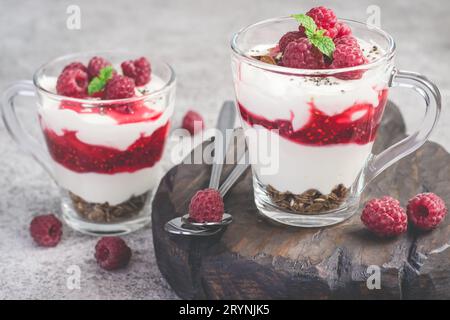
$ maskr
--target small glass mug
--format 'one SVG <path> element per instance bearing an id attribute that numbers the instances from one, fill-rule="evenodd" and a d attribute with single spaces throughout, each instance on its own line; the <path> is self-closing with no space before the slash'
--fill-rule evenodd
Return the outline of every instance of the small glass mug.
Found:
<path id="1" fill-rule="evenodd" d="M 150 208 L 154 188 L 158 185 L 161 174 L 161 160 L 174 106 L 176 81 L 174 72 L 168 64 L 157 60 L 151 60 L 152 73 L 150 82 L 144 87 L 138 87 L 139 94 L 133 98 L 117 100 L 83 99 L 72 98 L 56 94 L 55 86 L 57 77 L 65 66 L 74 61 L 80 61 L 86 65 L 91 57 L 100 56 L 110 61 L 116 70 L 120 70 L 120 62 L 138 57 L 135 53 L 119 52 L 94 52 L 90 53 L 74 54 L 58 58 L 40 67 L 34 75 L 33 81 L 20 81 L 7 88 L 2 97 L 3 119 L 7 129 L 14 140 L 40 163 L 58 185 L 61 192 L 62 216 L 70 227 L 84 233 L 98 235 L 124 234 L 134 231 L 151 221 Z M 46 148 L 25 130 L 18 119 L 15 102 L 16 96 L 33 96 L 37 98 L 37 111 L 40 124 L 46 143 Z"/>
<path id="2" fill-rule="evenodd" d="M 254 199 L 259 213 L 270 220 L 285 225 L 303 227 L 320 227 L 336 224 L 352 216 L 358 209 L 362 191 L 368 183 L 389 166 L 422 146 L 432 131 L 438 119 L 441 106 L 440 92 L 435 85 L 420 74 L 398 70 L 394 67 L 395 43 L 390 35 L 379 29 L 359 22 L 344 20 L 352 29 L 354 35 L 364 43 L 369 56 L 378 56 L 365 65 L 337 70 L 329 69 L 314 70 L 289 68 L 264 62 L 254 57 L 262 54 L 277 43 L 282 35 L 298 28 L 298 24 L 292 17 L 283 17 L 263 21 L 249 26 L 236 33 L 232 39 L 232 69 L 237 103 L 247 140 L 253 175 Z M 427 106 L 422 125 L 416 132 L 376 155 L 371 152 L 387 99 L 389 87 L 403 87 L 413 89 L 423 97 Z M 270 161 L 262 161 L 262 156 L 269 149 Z"/>

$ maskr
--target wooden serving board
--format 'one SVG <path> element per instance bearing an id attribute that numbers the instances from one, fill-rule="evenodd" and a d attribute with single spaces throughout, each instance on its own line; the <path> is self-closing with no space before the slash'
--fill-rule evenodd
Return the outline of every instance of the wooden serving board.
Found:
<path id="1" fill-rule="evenodd" d="M 374 236 L 363 227 L 358 213 L 342 224 L 320 229 L 306 229 L 275 226 L 261 219 L 254 204 L 250 169 L 243 175 L 225 198 L 225 206 L 235 219 L 225 231 L 211 237 L 188 237 L 171 235 L 164 231 L 164 225 L 168 220 L 186 213 L 190 199 L 197 190 L 207 187 L 211 168 L 207 165 L 181 164 L 170 170 L 162 180 L 153 201 L 152 224 L 154 244 L 157 262 L 162 273 L 179 296 L 186 299 L 410 299 L 420 298 L 450 299 L 450 218 L 446 219 L 435 231 L 425 233 L 409 228 L 408 233 L 393 239 L 381 239 Z M 421 149 L 389 168 L 373 181 L 365 190 L 362 201 L 387 194 L 398 198 L 404 206 L 408 199 L 419 192 L 431 191 L 437 193 L 450 205 L 450 156 L 439 144 L 427 142 Z M 399 110 L 390 102 L 387 107 L 375 146 L 376 153 L 405 136 L 405 126 Z M 367 269 L 372 265 L 378 266 L 381 273 L 381 288 L 369 290 L 365 282 L 375 269 Z M 233 166 L 225 166 L 223 177 L 229 173 Z M 240 132 L 238 139 L 242 144 L 243 138 Z"/>

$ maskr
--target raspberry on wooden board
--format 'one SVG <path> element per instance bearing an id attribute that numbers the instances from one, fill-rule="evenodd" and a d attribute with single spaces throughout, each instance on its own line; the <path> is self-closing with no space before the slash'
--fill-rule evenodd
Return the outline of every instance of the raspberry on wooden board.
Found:
<path id="1" fill-rule="evenodd" d="M 407 206 L 407 213 L 410 220 L 417 228 L 424 230 L 430 230 L 435 228 L 445 217 L 447 213 L 447 209 L 444 201 L 440 197 L 433 193 L 421 193 L 410 199 Z"/>
<path id="2" fill-rule="evenodd" d="M 372 232 L 381 237 L 390 237 L 399 235 L 407 231 L 407 216 L 404 210 L 400 205 L 399 201 L 389 196 L 386 196 L 379 199 L 375 198 L 367 202 L 362 212 L 361 219 L 365 226 Z"/>
<path id="3" fill-rule="evenodd" d="M 216 189 L 209 188 L 207 189 L 201 190 L 196 193 L 191 200 L 189 207 L 189 216 L 193 221 L 198 222 L 217 222 L 221 221 L 223 216 L 224 210 L 224 205 L 222 197 Z"/>

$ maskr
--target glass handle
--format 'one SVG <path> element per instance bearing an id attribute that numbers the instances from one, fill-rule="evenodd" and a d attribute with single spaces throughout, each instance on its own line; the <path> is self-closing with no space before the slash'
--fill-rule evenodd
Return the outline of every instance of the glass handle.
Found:
<path id="1" fill-rule="evenodd" d="M 361 188 L 363 188 L 379 174 L 392 164 L 413 152 L 424 144 L 433 130 L 438 120 L 441 108 L 441 96 L 439 90 L 435 84 L 430 81 L 424 76 L 418 73 L 407 71 L 398 71 L 394 70 L 392 80 L 391 87 L 400 87 L 412 89 L 422 96 L 426 104 L 426 111 L 422 122 L 418 130 L 397 143 L 391 146 L 379 154 L 371 157 L 368 162 L 364 175 L 364 181 Z"/>
<path id="2" fill-rule="evenodd" d="M 7 130 L 10 135 L 18 144 L 21 148 L 32 155 L 44 168 L 53 178 L 54 176 L 49 155 L 41 143 L 25 130 L 18 118 L 16 110 L 15 99 L 18 96 L 22 96 L 35 97 L 36 95 L 34 86 L 32 82 L 24 80 L 15 83 L 9 86 L 4 92 L 2 98 L 2 117 Z"/>

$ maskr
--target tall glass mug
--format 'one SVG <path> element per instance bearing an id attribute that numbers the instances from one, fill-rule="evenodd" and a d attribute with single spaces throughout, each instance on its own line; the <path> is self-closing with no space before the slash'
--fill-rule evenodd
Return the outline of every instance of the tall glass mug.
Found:
<path id="1" fill-rule="evenodd" d="M 360 196 L 365 186 L 383 170 L 420 147 L 426 141 L 437 121 L 441 106 L 440 94 L 436 86 L 420 74 L 398 70 L 394 67 L 395 45 L 393 38 L 384 31 L 359 22 L 343 20 L 351 27 L 361 46 L 371 59 L 366 65 L 342 69 L 323 69 L 319 70 L 287 68 L 254 58 L 277 44 L 282 35 L 299 27 L 294 18 L 285 17 L 267 20 L 249 26 L 236 33 L 232 40 L 232 67 L 237 103 L 247 140 L 252 166 L 255 203 L 260 214 L 271 220 L 285 225 L 305 227 L 318 227 L 336 224 L 352 216 L 359 207 Z M 427 108 L 422 124 L 417 131 L 379 154 L 372 154 L 372 148 L 380 123 L 391 87 L 407 87 L 417 92 L 424 98 Z M 269 161 L 261 155 L 270 150 Z"/>
<path id="2" fill-rule="evenodd" d="M 132 53 L 106 52 L 95 52 L 65 56 L 49 62 L 36 71 L 33 81 L 22 81 L 11 85 L 3 94 L 3 119 L 10 134 L 21 147 L 30 153 L 43 166 L 60 188 L 63 219 L 74 229 L 89 234 L 123 234 L 136 230 L 150 221 L 150 207 L 153 191 L 157 186 L 161 172 L 160 164 L 174 106 L 175 92 L 175 74 L 170 66 L 157 60 L 150 60 L 152 71 L 150 82 L 144 87 L 138 87 L 136 97 L 118 100 L 78 99 L 57 95 L 55 89 L 57 77 L 65 66 L 74 61 L 80 61 L 86 65 L 92 56 L 101 56 L 110 61 L 118 71 L 121 62 L 139 57 Z M 37 111 L 40 124 L 46 143 L 46 147 L 33 138 L 23 127 L 17 116 L 15 98 L 21 95 L 36 97 L 37 104 L 28 106 Z M 29 112 L 30 116 L 36 112 Z"/>

